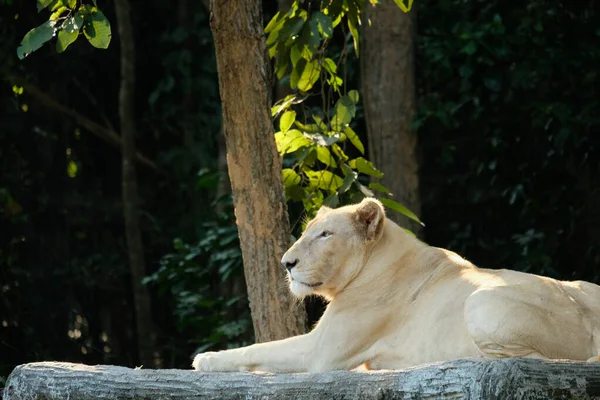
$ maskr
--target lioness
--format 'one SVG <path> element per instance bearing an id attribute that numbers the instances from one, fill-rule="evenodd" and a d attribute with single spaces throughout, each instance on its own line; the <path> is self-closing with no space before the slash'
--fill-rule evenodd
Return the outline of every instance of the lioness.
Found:
<path id="1" fill-rule="evenodd" d="M 298 298 L 313 294 L 324 296 L 330 302 L 322 318 L 310 333 L 282 340 L 258 344 L 238 349 L 200 354 L 195 357 L 192 367 L 201 371 L 230 371 L 313 372 L 354 368 L 361 365 L 374 369 L 396 369 L 420 364 L 466 357 L 523 357 L 557 359 L 594 360 L 600 353 L 600 286 L 581 281 L 567 282 L 515 271 L 480 269 L 453 252 L 429 246 L 413 237 L 386 217 L 381 202 L 368 197 L 359 204 L 333 209 L 322 207 L 301 237 L 283 256 L 282 263 L 287 270 L 291 290 Z"/>

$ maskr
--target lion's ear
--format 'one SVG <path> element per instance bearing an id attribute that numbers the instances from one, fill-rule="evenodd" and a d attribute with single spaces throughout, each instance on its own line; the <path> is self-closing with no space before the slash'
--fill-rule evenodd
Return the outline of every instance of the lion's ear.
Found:
<path id="1" fill-rule="evenodd" d="M 326 214 L 330 211 L 332 210 L 332 209 L 328 207 L 323 205 L 324 206 L 321 206 L 317 212 L 316 216 L 321 216 Z"/>
<path id="2" fill-rule="evenodd" d="M 358 228 L 361 232 L 365 234 L 367 240 L 379 239 L 382 233 L 385 220 L 385 211 L 381 202 L 374 198 L 366 198 L 357 206 L 355 218 Z"/>

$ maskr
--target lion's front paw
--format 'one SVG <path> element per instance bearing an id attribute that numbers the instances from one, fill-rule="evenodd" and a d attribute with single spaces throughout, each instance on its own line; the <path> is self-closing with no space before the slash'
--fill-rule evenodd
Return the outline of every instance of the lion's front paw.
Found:
<path id="1" fill-rule="evenodd" d="M 193 361 L 192 365 L 195 370 L 203 372 L 214 372 L 219 370 L 215 368 L 216 366 L 216 360 L 218 357 L 218 353 L 214 352 L 207 352 L 196 355 Z"/>
<path id="2" fill-rule="evenodd" d="M 203 353 L 196 355 L 192 364 L 193 368 L 198 371 L 205 372 L 243 372 L 249 370 L 237 358 L 235 352 L 231 351 L 211 352 Z"/>

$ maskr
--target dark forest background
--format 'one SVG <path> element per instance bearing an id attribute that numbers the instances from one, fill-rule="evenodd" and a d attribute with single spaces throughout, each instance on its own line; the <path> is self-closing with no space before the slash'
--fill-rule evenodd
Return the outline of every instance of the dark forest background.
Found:
<path id="1" fill-rule="evenodd" d="M 493 268 L 510 268 L 565 279 L 582 279 L 600 283 L 600 75 L 600 2 L 584 0 L 528 0 L 523 2 L 494 0 L 417 0 L 416 64 L 418 112 L 415 124 L 419 139 L 423 236 L 429 244 L 452 249 L 478 265 Z M 115 39 L 107 51 L 92 48 L 85 40 L 76 41 L 63 55 L 48 45 L 20 62 L 15 52 L 25 32 L 44 21 L 33 0 L 0 0 L 0 319 L 0 383 L 17 364 L 44 359 L 139 366 L 122 208 L 120 151 L 101 129 L 94 132 L 82 122 L 82 118 L 107 127 L 118 126 L 119 48 Z M 150 162 L 138 162 L 141 222 L 155 336 L 155 365 L 167 368 L 188 368 L 194 351 L 238 346 L 253 341 L 243 278 L 241 256 L 224 167 L 217 74 L 207 10 L 201 1 L 179 0 L 173 2 L 132 0 L 136 55 L 138 152 Z M 358 60 L 349 57 L 349 85 L 360 88 Z M 265 2 L 265 21 L 277 11 L 277 2 Z M 111 0 L 100 5 L 111 22 L 115 17 Z M 293 227 L 302 212 L 295 204 L 290 209 Z M 366 142 L 359 109 L 356 130 Z"/>

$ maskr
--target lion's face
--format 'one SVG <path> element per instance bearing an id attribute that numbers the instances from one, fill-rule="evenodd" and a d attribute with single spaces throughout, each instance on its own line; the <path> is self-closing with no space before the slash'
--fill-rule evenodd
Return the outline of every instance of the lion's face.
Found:
<path id="1" fill-rule="evenodd" d="M 296 296 L 301 297 L 313 294 L 319 294 L 331 299 L 359 274 L 362 267 L 366 261 L 366 257 L 373 244 L 379 240 L 383 231 L 383 225 L 385 221 L 385 213 L 380 202 L 374 199 L 367 198 L 359 204 L 333 209 L 325 207 L 321 208 L 314 219 L 308 224 L 305 231 L 295 244 L 285 253 L 282 259 L 282 265 L 287 269 L 290 289 Z"/>

